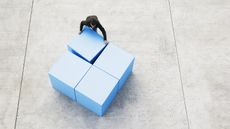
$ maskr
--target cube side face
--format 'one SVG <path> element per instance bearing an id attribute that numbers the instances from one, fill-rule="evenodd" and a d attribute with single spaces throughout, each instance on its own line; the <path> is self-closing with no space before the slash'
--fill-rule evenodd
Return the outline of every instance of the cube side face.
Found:
<path id="1" fill-rule="evenodd" d="M 124 73 L 119 81 L 118 91 L 119 90 L 122 88 L 129 77 L 131 75 L 134 63 L 135 59 L 133 59 L 133 60 L 128 67 Z"/>
<path id="2" fill-rule="evenodd" d="M 77 100 L 76 99 L 74 91 L 74 88 L 73 88 L 70 86 L 64 83 L 60 80 L 55 77 L 51 74 L 49 72 L 49 76 L 51 84 L 52 84 L 53 88 L 62 93 L 73 100 Z"/>
<path id="3" fill-rule="evenodd" d="M 93 112 L 94 112 L 98 115 L 100 116 L 101 114 L 101 105 L 97 103 L 94 101 L 93 101 L 88 97 L 77 90 L 75 90 L 75 94 L 77 95 L 75 95 L 77 99 L 76 100 L 77 102 L 86 108 L 92 111 Z"/>
<path id="4" fill-rule="evenodd" d="M 79 57 L 84 60 L 92 64 L 91 62 L 93 61 L 88 60 L 81 55 L 75 51 L 68 45 L 67 46 L 68 51 Z"/>
<path id="5" fill-rule="evenodd" d="M 51 68 L 49 72 L 49 77 L 53 87 L 57 90 L 61 92 L 65 95 L 69 97 L 74 100 L 75 100 L 75 96 L 74 89 L 76 86 L 84 76 L 88 70 L 89 70 L 92 65 L 90 64 L 78 57 L 69 52 L 67 52 L 62 55 L 62 56 Z"/>
<path id="6" fill-rule="evenodd" d="M 104 48 L 106 46 L 103 40 L 103 39 L 98 33 L 87 27 L 85 27 L 85 28 L 81 34 L 74 38 L 67 46 L 68 46 L 68 50 L 77 56 L 81 57 L 82 58 L 92 64 L 94 63 L 95 59 Z M 70 48 L 72 49 L 69 49 Z"/>
<path id="7" fill-rule="evenodd" d="M 114 89 L 107 98 L 103 105 L 102 106 L 102 112 L 101 116 L 103 116 L 106 111 L 109 107 L 111 103 L 112 103 L 114 99 L 117 94 L 118 90 L 118 84 L 119 84 L 118 82 Z"/>
<path id="8" fill-rule="evenodd" d="M 87 73 L 82 80 L 75 89 L 76 96 L 77 102 L 88 108 L 90 110 L 96 113 L 97 115 L 102 116 L 115 96 L 117 92 L 117 90 L 118 80 L 101 70 L 93 66 L 92 66 L 90 70 Z"/>
<path id="9" fill-rule="evenodd" d="M 90 62 L 92 64 L 94 64 L 97 59 L 106 47 L 105 45 L 104 48 L 100 50 L 97 54 Z"/>

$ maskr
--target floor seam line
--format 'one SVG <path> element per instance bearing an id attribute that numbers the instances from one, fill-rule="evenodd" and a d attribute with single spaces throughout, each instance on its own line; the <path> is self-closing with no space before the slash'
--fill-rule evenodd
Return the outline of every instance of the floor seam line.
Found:
<path id="1" fill-rule="evenodd" d="M 187 122 L 188 124 L 188 129 L 190 129 L 190 125 L 188 113 L 186 101 L 185 97 L 184 88 L 184 87 L 182 79 L 181 67 L 179 58 L 177 43 L 175 33 L 174 24 L 172 16 L 171 5 L 170 0 L 167 0 L 168 2 L 169 9 L 171 22 L 172 29 L 174 41 L 175 45 L 176 53 L 178 68 L 179 72 L 180 80 L 182 91 L 182 92 L 184 103 L 185 110 Z"/>
<path id="2" fill-rule="evenodd" d="M 22 69 L 20 84 L 18 96 L 17 106 L 15 118 L 14 129 L 16 129 L 18 115 L 19 107 L 20 102 L 21 94 L 22 87 L 24 74 L 25 66 L 27 51 L 28 44 L 29 40 L 30 28 L 32 16 L 33 10 L 34 0 L 32 0 L 32 2 L 30 10 L 30 14 L 28 28 L 27 33 L 26 44 L 25 49 L 23 62 Z"/>

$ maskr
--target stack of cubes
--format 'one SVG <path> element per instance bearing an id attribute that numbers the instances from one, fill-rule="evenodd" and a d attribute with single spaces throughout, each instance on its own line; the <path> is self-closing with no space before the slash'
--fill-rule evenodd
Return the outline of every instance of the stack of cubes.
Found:
<path id="1" fill-rule="evenodd" d="M 85 27 L 83 31 L 79 36 L 75 37 L 72 41 L 67 44 L 68 51 L 62 55 L 60 59 L 53 65 L 48 74 L 52 85 L 54 88 L 62 93 L 95 113 L 102 117 L 106 110 L 109 106 L 119 90 L 120 90 L 132 72 L 135 57 L 120 48 L 111 43 L 107 45 L 103 42 L 103 37 L 91 29 L 92 28 Z"/>

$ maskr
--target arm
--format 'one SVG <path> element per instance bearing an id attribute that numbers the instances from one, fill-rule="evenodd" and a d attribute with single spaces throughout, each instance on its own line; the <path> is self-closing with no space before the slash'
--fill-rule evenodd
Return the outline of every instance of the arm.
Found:
<path id="1" fill-rule="evenodd" d="M 80 33 L 82 30 L 84 25 L 86 25 L 86 21 L 82 20 L 84 21 L 81 21 L 80 26 Z"/>
<path id="2" fill-rule="evenodd" d="M 100 23 L 98 23 L 98 27 L 101 31 L 103 35 L 105 41 L 106 39 L 107 41 L 106 31 L 105 30 Z"/>

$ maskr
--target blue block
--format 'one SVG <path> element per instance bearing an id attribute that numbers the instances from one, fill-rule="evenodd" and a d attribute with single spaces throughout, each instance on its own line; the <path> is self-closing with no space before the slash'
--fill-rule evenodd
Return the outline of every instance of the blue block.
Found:
<path id="1" fill-rule="evenodd" d="M 96 113 L 97 115 L 102 116 L 106 110 L 109 106 L 113 99 L 116 95 L 117 91 L 117 87 L 118 81 L 117 79 L 113 77 L 101 70 L 93 66 L 90 69 L 79 84 L 77 86 L 75 89 L 76 97 L 78 103 L 79 103 L 90 110 Z"/>
<path id="2" fill-rule="evenodd" d="M 74 89 L 92 65 L 78 57 L 73 54 L 69 52 L 65 52 L 60 59 L 53 65 L 48 74 L 53 87 L 60 92 L 74 100 L 76 99 L 75 96 Z"/>
<path id="3" fill-rule="evenodd" d="M 134 62 L 135 58 L 130 54 L 126 52 L 120 48 L 111 43 L 110 42 L 98 58 L 94 64 L 94 66 L 95 66 L 105 71 L 113 76 L 119 80 L 118 90 L 120 90 L 126 81 L 129 76 L 132 72 Z"/>
<path id="4" fill-rule="evenodd" d="M 67 46 L 69 51 L 70 51 L 76 55 L 80 57 L 90 63 L 93 64 L 97 58 L 103 50 L 105 48 L 106 44 L 104 42 L 103 37 L 96 32 L 90 28 L 85 26 L 83 32 L 72 40 Z"/>

